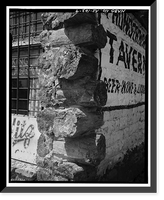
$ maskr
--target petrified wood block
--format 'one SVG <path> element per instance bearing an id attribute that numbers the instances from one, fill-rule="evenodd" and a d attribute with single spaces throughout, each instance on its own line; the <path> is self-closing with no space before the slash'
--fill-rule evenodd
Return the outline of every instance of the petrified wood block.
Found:
<path id="1" fill-rule="evenodd" d="M 94 100 L 94 92 L 97 85 L 97 81 L 91 80 L 89 76 L 87 76 L 83 78 L 75 80 L 68 80 L 66 79 L 54 80 L 54 78 L 49 75 L 45 75 L 42 79 L 42 83 L 40 85 L 40 89 L 38 93 L 39 98 L 43 107 L 55 106 L 56 107 L 63 106 L 67 106 L 79 104 L 84 103 L 91 106 L 97 106 L 97 104 Z M 44 77 L 44 82 L 43 80 Z"/>
<path id="2" fill-rule="evenodd" d="M 38 60 L 39 62 L 39 67 L 43 70 L 48 70 L 48 74 L 50 70 L 54 77 L 55 76 L 58 78 L 75 79 L 80 78 L 86 76 L 90 76 L 95 75 L 95 72 L 97 72 L 98 66 L 98 59 L 96 58 L 90 53 L 86 49 L 77 47 L 78 46 L 70 45 L 64 45 L 66 46 L 61 46 L 60 48 L 48 50 L 41 55 Z"/>
<path id="3" fill-rule="evenodd" d="M 60 82 L 59 87 L 60 85 L 59 91 L 57 87 L 56 97 L 57 99 L 58 91 L 63 92 L 63 94 L 62 98 L 65 98 L 65 103 L 67 103 L 67 105 L 71 105 L 75 104 L 84 106 L 86 107 L 103 106 L 106 104 L 107 98 L 107 93 L 106 86 L 102 81 L 90 79 L 90 78 L 91 77 L 87 76 L 82 79 L 76 80 L 71 80 L 61 79 Z M 60 95 L 58 99 L 60 100 Z"/>
<path id="4" fill-rule="evenodd" d="M 58 97 L 58 92 L 61 91 L 62 91 L 65 98 L 65 104 L 70 105 L 79 105 L 82 103 L 85 105 L 90 107 L 97 106 L 97 104 L 94 99 L 94 92 L 96 88 L 97 83 L 98 82 L 90 78 L 89 76 L 87 76 L 81 79 L 74 80 L 60 79 L 59 87 L 60 86 L 59 90 L 57 90 L 56 97 Z M 60 100 L 60 96 L 58 99 Z"/>
<path id="5" fill-rule="evenodd" d="M 76 45 L 85 46 L 91 46 L 95 48 L 104 48 L 106 44 L 107 40 L 106 32 L 105 31 L 102 25 L 85 24 L 81 24 L 81 25 L 64 28 L 57 30 L 53 30 L 47 31 L 49 30 L 44 30 L 40 35 L 40 41 L 43 47 L 58 47 L 62 45 L 72 44 Z"/>
<path id="6" fill-rule="evenodd" d="M 45 133 L 48 134 L 53 133 L 56 138 L 75 137 L 87 135 L 90 135 L 92 131 L 93 131 L 98 128 L 103 124 L 103 117 L 102 113 L 92 112 L 88 109 L 81 107 L 75 107 L 55 109 L 50 107 L 39 112 L 37 116 L 38 128 L 38 129 L 41 133 Z"/>
<path id="7" fill-rule="evenodd" d="M 68 181 L 81 182 L 92 181 L 95 179 L 96 175 L 96 168 L 89 166 L 79 166 L 78 164 L 70 162 L 62 162 L 64 163 L 60 163 L 56 166 L 51 163 L 52 168 L 48 168 L 38 167 L 37 172 L 37 180 L 40 181 L 65 181 L 70 182 Z M 47 164 L 50 165 L 50 163 Z"/>
<path id="8" fill-rule="evenodd" d="M 73 139 L 67 138 L 66 137 L 64 141 L 53 141 L 53 154 L 58 157 L 70 161 L 80 163 L 93 165 L 97 165 L 99 164 L 101 160 L 103 160 L 105 156 L 106 146 L 105 141 L 105 137 L 102 135 L 97 135 L 93 133 L 91 135 L 83 137 Z"/>
<path id="9" fill-rule="evenodd" d="M 103 106 L 106 104 L 107 98 L 107 91 L 105 83 L 101 81 L 97 81 L 93 79 L 92 80 L 90 76 L 87 76 L 83 78 L 75 80 L 61 79 L 56 79 L 55 81 L 55 77 L 50 74 L 47 74 L 47 76 L 44 72 L 39 78 L 40 82 L 40 89 L 38 93 L 38 96 L 40 100 L 43 107 L 47 107 L 51 106 L 57 108 L 61 106 L 67 107 L 73 105 L 81 105 L 87 107 L 92 107 Z"/>
<path id="10" fill-rule="evenodd" d="M 97 165 L 105 158 L 106 148 L 106 144 L 104 135 L 100 134 L 95 134 L 94 132 L 90 134 L 90 135 L 82 137 L 74 138 L 65 138 L 57 140 L 56 140 L 54 136 L 54 140 L 50 142 L 43 141 L 43 138 L 50 137 L 44 135 L 46 134 L 42 134 L 39 139 L 37 147 L 37 162 L 39 166 L 44 167 L 46 166 L 44 162 L 48 162 L 47 160 L 53 164 L 62 162 L 67 161 L 73 162 L 90 165 Z M 49 141 L 51 140 L 50 138 Z"/>
<path id="11" fill-rule="evenodd" d="M 64 27 L 66 27 L 83 23 L 87 23 L 96 24 L 96 18 L 94 13 L 87 13 L 69 12 L 60 12 L 54 13 L 50 12 L 48 13 L 43 13 L 41 16 L 41 20 L 42 18 L 43 25 L 47 30 L 51 30 L 53 29 L 55 30 Z"/>

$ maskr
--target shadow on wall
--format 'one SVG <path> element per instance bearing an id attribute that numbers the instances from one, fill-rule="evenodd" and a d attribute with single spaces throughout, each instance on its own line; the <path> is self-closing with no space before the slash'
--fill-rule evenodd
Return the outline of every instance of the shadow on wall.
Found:
<path id="1" fill-rule="evenodd" d="M 145 157 L 145 143 L 142 143 L 142 144 L 134 148 L 133 151 L 128 150 L 122 161 L 117 163 L 112 169 L 107 169 L 105 174 L 99 178 L 98 182 L 115 183 L 148 183 L 148 170 L 147 161 Z"/>

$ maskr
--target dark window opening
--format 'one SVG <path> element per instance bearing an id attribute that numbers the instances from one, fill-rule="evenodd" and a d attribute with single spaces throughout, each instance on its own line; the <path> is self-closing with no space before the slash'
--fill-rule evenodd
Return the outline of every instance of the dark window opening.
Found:
<path id="1" fill-rule="evenodd" d="M 30 35 L 34 37 L 37 36 L 39 36 L 40 33 L 43 29 L 43 25 L 41 19 L 41 12 L 36 13 L 34 12 L 20 12 L 22 11 L 16 12 L 12 12 L 11 10 L 10 15 L 10 32 L 12 35 L 14 41 L 18 39 L 18 25 L 19 27 L 19 39 L 24 40 L 22 39 L 28 38 L 29 30 L 29 26 L 30 28 Z"/>
<path id="2" fill-rule="evenodd" d="M 43 26 L 41 20 L 41 12 L 21 12 L 24 10 L 17 12 L 12 12 L 12 8 L 10 11 L 10 33 L 12 36 L 12 50 L 11 57 L 12 55 L 11 70 L 12 77 L 11 84 L 11 109 L 12 113 L 32 116 L 36 116 L 38 112 L 41 108 L 40 102 L 38 98 L 39 83 L 38 82 L 38 58 L 40 54 L 43 50 L 40 45 L 39 36 L 43 30 Z"/>

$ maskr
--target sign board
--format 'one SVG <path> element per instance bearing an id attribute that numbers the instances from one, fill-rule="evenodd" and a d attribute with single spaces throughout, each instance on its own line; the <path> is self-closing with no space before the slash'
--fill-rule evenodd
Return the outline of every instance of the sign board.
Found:
<path id="1" fill-rule="evenodd" d="M 11 148 L 11 158 L 31 163 L 36 164 L 36 160 L 37 142 L 38 141 L 40 134 L 40 132 L 38 131 L 36 118 L 32 117 L 17 115 L 12 115 L 12 129 Z"/>
<path id="2" fill-rule="evenodd" d="M 40 37 L 38 36 L 34 36 L 36 37 L 30 37 L 30 45 L 35 44 L 40 44 Z M 19 40 L 19 46 L 24 46 L 29 44 L 29 38 L 28 37 L 23 39 L 20 37 Z M 18 46 L 18 40 L 14 40 L 12 43 L 12 46 Z"/>
<path id="3" fill-rule="evenodd" d="M 22 78 L 23 77 L 28 78 L 28 72 L 29 74 L 29 75 L 32 79 L 32 77 L 38 77 L 38 72 L 39 70 L 35 67 L 30 67 L 29 72 L 28 71 L 28 66 L 22 66 L 24 67 L 20 66 L 19 71 L 19 77 Z M 12 78 L 17 78 L 18 74 L 18 68 L 16 67 L 12 67 Z"/>
<path id="4" fill-rule="evenodd" d="M 145 101 L 145 45 L 146 33 L 142 26 L 134 19 L 131 19 L 131 16 L 126 13 L 110 13 L 106 14 L 102 13 L 101 16 L 101 22 L 107 34 L 107 43 L 105 47 L 101 51 L 101 64 L 102 70 L 101 79 L 106 83 L 108 98 L 106 106 L 129 105 L 134 104 Z"/>

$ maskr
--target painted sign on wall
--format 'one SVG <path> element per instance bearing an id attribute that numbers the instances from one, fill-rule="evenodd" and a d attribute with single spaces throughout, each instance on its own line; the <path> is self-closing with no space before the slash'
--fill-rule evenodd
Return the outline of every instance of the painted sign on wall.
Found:
<path id="1" fill-rule="evenodd" d="M 120 25 L 123 23 L 123 18 L 122 13 L 108 13 L 108 15 L 103 13 L 101 16 L 101 22 L 107 34 L 107 43 L 105 48 L 101 49 L 102 56 L 101 59 L 101 63 L 102 71 L 101 78 L 106 84 L 108 94 L 108 98 L 106 106 L 127 105 L 134 104 L 145 101 L 145 46 L 144 39 L 146 34 L 140 25 L 135 20 L 135 23 L 142 34 L 133 34 L 133 29 L 129 27 L 128 31 L 126 30 L 124 25 Z M 128 35 L 130 31 L 131 35 Z M 125 25 L 125 19 L 124 22 Z"/>
<path id="2" fill-rule="evenodd" d="M 15 159 L 31 163 L 36 164 L 36 158 L 37 142 L 40 135 L 40 132 L 38 131 L 36 119 L 31 117 L 18 115 L 12 115 L 12 129 L 11 148 L 11 158 L 15 158 Z"/>

